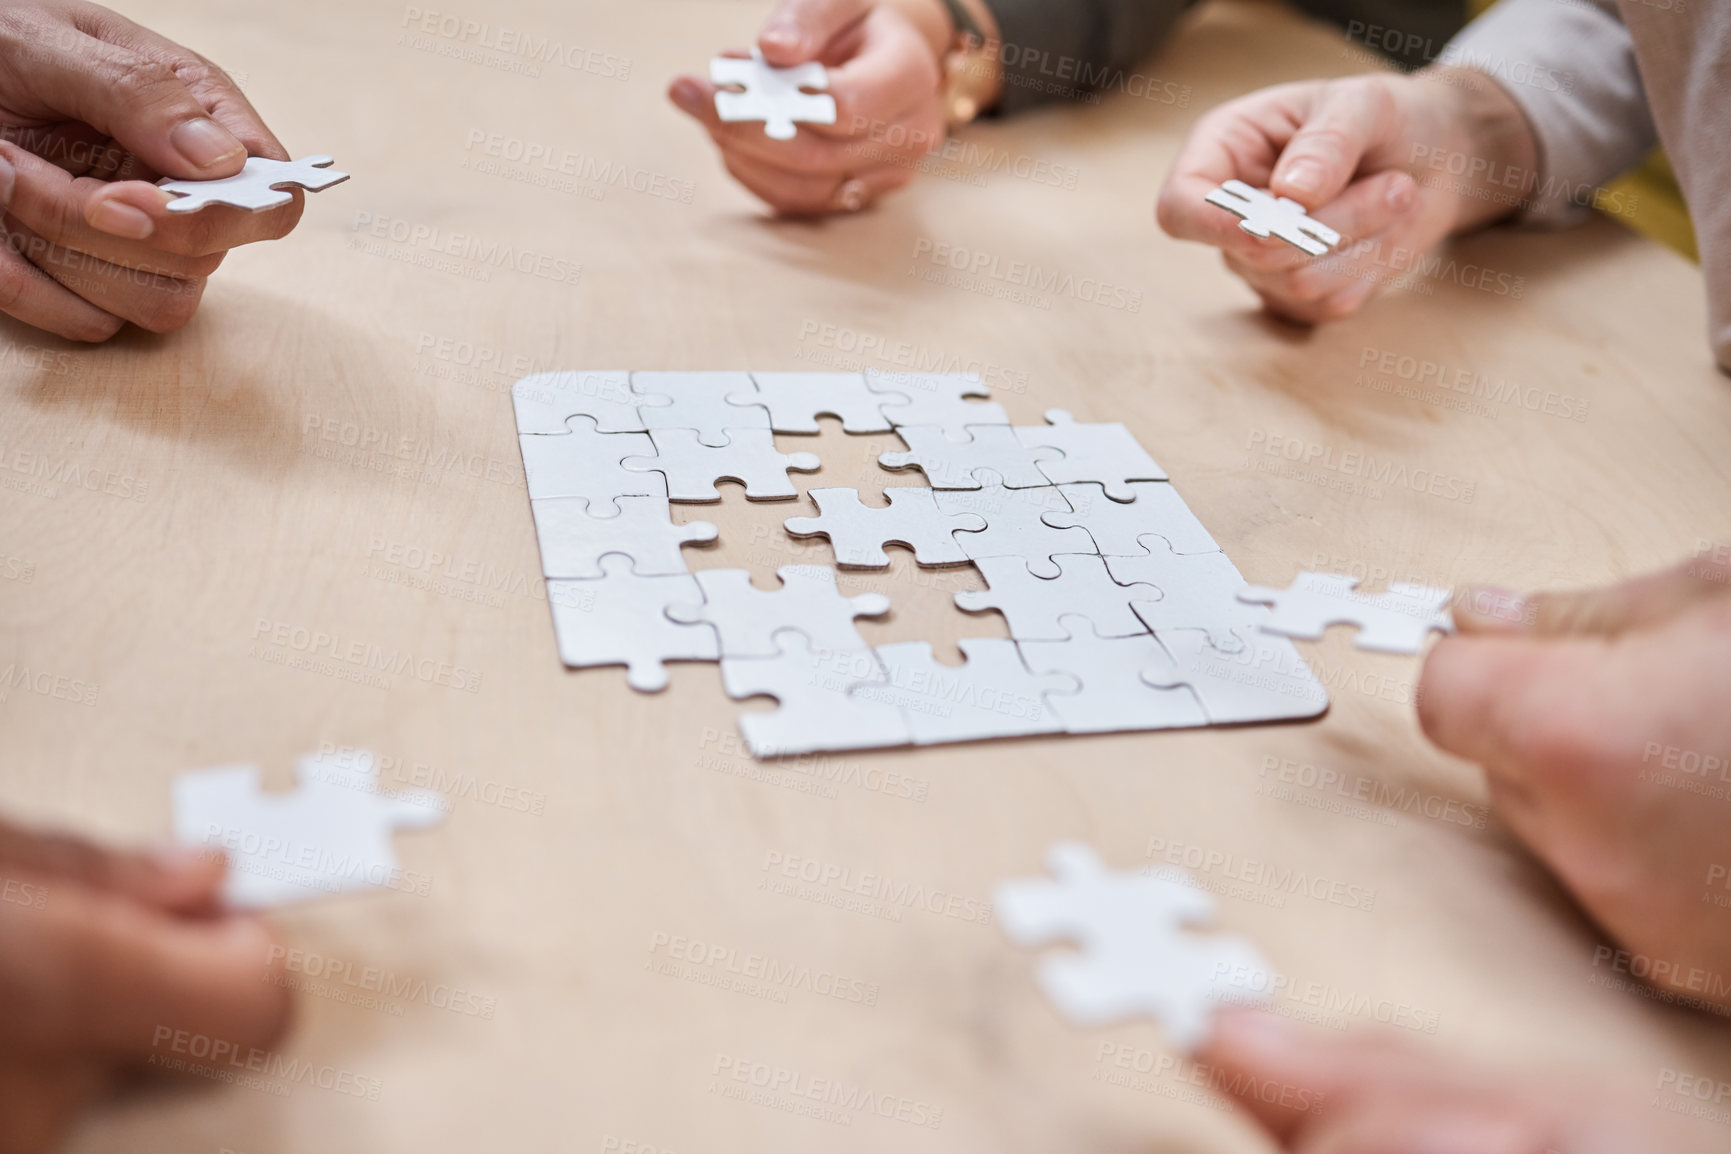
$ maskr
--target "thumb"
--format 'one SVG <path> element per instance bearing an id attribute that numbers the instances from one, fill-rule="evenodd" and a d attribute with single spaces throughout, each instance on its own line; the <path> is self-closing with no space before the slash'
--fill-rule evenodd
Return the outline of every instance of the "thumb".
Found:
<path id="1" fill-rule="evenodd" d="M 170 65 L 125 47 L 67 29 L 67 35 L 47 37 L 32 53 L 22 79 L 45 110 L 72 117 L 110 136 L 156 172 L 185 179 L 211 179 L 240 172 L 247 148 L 229 129 L 218 123 Z"/>
<path id="2" fill-rule="evenodd" d="M 757 44 L 767 63 L 777 67 L 791 67 L 817 59 L 833 39 L 865 16 L 871 7 L 870 0 L 783 0 L 766 21 L 758 36 Z"/>
<path id="3" fill-rule="evenodd" d="M 1640 577 L 1614 586 L 1578 591 L 1542 593 L 1524 596 L 1489 587 L 1468 590 L 1455 609 L 1456 626 L 1464 633 L 1522 632 L 1540 636 L 1614 636 L 1630 630 L 1662 624 L 1703 599 L 1731 595 L 1731 564 L 1710 559 L 1696 559 L 1665 571 Z"/>
<path id="4" fill-rule="evenodd" d="M 1353 179 L 1364 155 L 1378 142 L 1394 109 L 1386 91 L 1375 85 L 1345 82 L 1325 88 L 1315 109 L 1286 144 L 1270 180 L 1271 191 L 1314 209 L 1335 199 Z"/>

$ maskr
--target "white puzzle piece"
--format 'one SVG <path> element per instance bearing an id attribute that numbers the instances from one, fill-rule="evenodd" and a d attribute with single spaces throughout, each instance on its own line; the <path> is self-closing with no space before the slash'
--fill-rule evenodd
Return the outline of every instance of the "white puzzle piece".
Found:
<path id="1" fill-rule="evenodd" d="M 667 493 L 672 501 L 704 503 L 722 499 L 715 483 L 719 480 L 736 480 L 742 484 L 749 500 L 781 500 L 798 498 L 798 491 L 789 477 L 788 471 L 815 472 L 820 468 L 820 458 L 808 452 L 781 454 L 775 446 L 770 428 L 728 429 L 729 443 L 720 447 L 701 444 L 697 430 L 686 428 L 653 429 L 648 436 L 653 441 L 654 455 L 628 458 L 621 463 L 626 471 L 665 475 Z"/>
<path id="2" fill-rule="evenodd" d="M 548 435 L 528 434 L 519 436 L 530 500 L 560 497 L 582 497 L 588 499 L 590 511 L 599 514 L 615 511 L 614 498 L 621 496 L 668 496 L 666 481 L 659 473 L 627 470 L 621 464 L 622 458 L 654 454 L 656 448 L 647 433 L 598 433 L 593 417 L 572 417 L 568 433 Z"/>
<path id="3" fill-rule="evenodd" d="M 1258 952 L 1246 939 L 1227 935 L 1198 935 L 1186 931 L 1210 924 L 1216 907 L 1210 894 L 1186 880 L 1137 872 L 1111 872 L 1092 849 L 1078 843 L 1058 843 L 1047 852 L 1047 863 L 1056 880 L 1032 879 L 1001 883 L 994 892 L 994 908 L 1007 934 L 1024 948 L 1073 941 L 1081 951 L 1045 957 L 1038 970 L 1040 986 L 1065 1017 L 1078 1025 L 1099 1025 L 1145 1015 L 1158 1019 L 1172 1045 L 1189 1054 L 1208 1040 L 1213 1012 L 1224 1003 L 1243 1004 L 1255 998 L 1244 987 L 1241 975 L 1273 972 Z"/>
<path id="4" fill-rule="evenodd" d="M 790 518 L 783 523 L 787 532 L 797 538 L 828 537 L 840 568 L 883 569 L 891 564 L 883 546 L 892 542 L 912 549 L 917 563 L 928 567 L 967 564 L 970 558 L 952 534 L 985 529 L 986 520 L 973 512 L 950 513 L 939 510 L 933 489 L 916 487 L 890 487 L 883 491 L 890 504 L 887 508 L 872 508 L 861 503 L 857 490 L 849 488 L 811 489 L 808 494 L 818 506 L 821 516 Z"/>
<path id="5" fill-rule="evenodd" d="M 1140 556 L 1152 551 L 1156 543 L 1142 539 L 1151 536 L 1163 538 L 1177 554 L 1220 552 L 1220 547 L 1178 494 L 1171 482 L 1131 482 L 1127 487 L 1135 499 L 1125 502 L 1108 499 L 1101 485 L 1092 483 L 1068 484 L 1057 486 L 1074 512 L 1048 512 L 1043 519 L 1055 528 L 1081 527 L 1093 537 L 1095 551 L 1107 556 Z"/>
<path id="6" fill-rule="evenodd" d="M 1093 541 L 1084 529 L 1055 529 L 1042 518 L 1047 511 L 1064 506 L 1062 496 L 1054 488 L 1010 489 L 996 483 L 996 477 L 987 470 L 977 470 L 976 475 L 983 483 L 980 489 L 969 491 L 936 491 L 934 498 L 937 509 L 946 514 L 974 513 L 984 517 L 985 526 L 982 531 L 958 533 L 953 540 L 970 560 L 1010 556 L 1024 560 L 1032 574 L 1045 579 L 1058 578 L 1061 569 L 1054 555 L 1093 553 Z"/>
<path id="7" fill-rule="evenodd" d="M 906 744 L 912 739 L 905 718 L 896 706 L 849 693 L 863 683 L 884 684 L 884 674 L 871 650 L 815 650 L 802 634 L 789 631 L 777 635 L 780 654 L 771 658 L 723 659 L 721 666 L 724 689 L 735 701 L 765 694 L 778 699 L 778 710 L 748 713 L 740 717 L 740 728 L 748 747 L 759 759 L 814 752 L 888 747 Z"/>
<path id="8" fill-rule="evenodd" d="M 1301 572 L 1288 590 L 1249 585 L 1237 594 L 1244 602 L 1273 605 L 1275 611 L 1260 623 L 1265 631 L 1299 639 L 1320 640 L 1328 626 L 1338 624 L 1358 625 L 1357 648 L 1393 654 L 1417 654 L 1431 632 L 1453 633 L 1452 591 L 1406 582 L 1392 582 L 1387 592 L 1374 594 L 1356 593 L 1357 579 L 1347 575 Z"/>
<path id="9" fill-rule="evenodd" d="M 941 426 L 897 427 L 896 434 L 910 447 L 908 452 L 881 453 L 878 463 L 887 470 L 919 469 L 935 490 L 976 490 L 985 483 L 975 475 L 979 469 L 996 474 L 999 482 L 1013 489 L 1046 486 L 1052 483 L 1041 470 L 1042 464 L 1062 455 L 1057 449 L 1024 447 L 1010 426 L 984 425 L 968 427 L 971 439 L 960 441 L 950 438 Z"/>
<path id="10" fill-rule="evenodd" d="M 921 374 L 868 370 L 865 375 L 869 387 L 882 398 L 881 413 L 896 427 L 940 427 L 950 439 L 965 440 L 970 437 L 970 425 L 1010 425 L 1009 418 L 1002 406 L 995 403 L 976 404 L 966 401 L 968 397 L 985 398 L 991 391 L 976 376 L 965 374 Z"/>
<path id="11" fill-rule="evenodd" d="M 664 661 L 718 661 L 719 651 L 715 630 L 706 624 L 682 624 L 666 616 L 669 605 L 699 602 L 701 590 L 692 575 L 645 576 L 634 573 L 629 559 L 615 554 L 600 559 L 603 574 L 601 578 L 547 581 L 547 589 L 561 661 L 574 668 L 627 665 L 627 684 L 640 692 L 656 692 L 666 687 L 669 678 Z"/>
<path id="12" fill-rule="evenodd" d="M 1327 694 L 1290 642 L 1255 629 L 1236 630 L 1240 645 L 1234 652 L 1215 648 L 1204 630 L 1184 629 L 1156 634 L 1173 661 L 1143 670 L 1143 681 L 1156 688 L 1188 687 L 1196 696 L 1211 725 L 1307 719 L 1324 713 L 1328 706 Z"/>
<path id="13" fill-rule="evenodd" d="M 1062 732 L 1062 727 L 1045 696 L 1072 693 L 1078 688 L 1075 678 L 1066 673 L 1033 673 L 1025 666 L 1013 640 L 968 637 L 957 642 L 967 661 L 958 668 L 936 662 L 929 643 L 921 641 L 881 646 L 874 651 L 885 670 L 886 683 L 855 686 L 852 695 L 898 706 L 906 720 L 915 745 L 925 745 Z"/>
<path id="14" fill-rule="evenodd" d="M 827 566 L 787 565 L 776 570 L 783 587 L 768 591 L 753 586 L 747 570 L 709 569 L 695 575 L 702 592 L 701 602 L 689 601 L 668 607 L 669 618 L 682 623 L 706 623 L 716 629 L 722 657 L 774 657 L 779 651 L 776 635 L 783 630 L 795 630 L 804 636 L 812 649 L 857 651 L 868 648 L 853 623 L 858 616 L 881 616 L 890 610 L 890 600 L 882 594 L 869 593 L 847 598 L 838 593 L 835 571 Z"/>
<path id="15" fill-rule="evenodd" d="M 1205 196 L 1207 202 L 1241 217 L 1239 228 L 1245 232 L 1261 238 L 1275 237 L 1313 256 L 1321 256 L 1340 243 L 1341 237 L 1337 231 L 1309 217 L 1303 205 L 1288 198 L 1278 197 L 1237 180 L 1230 180 Z"/>
<path id="16" fill-rule="evenodd" d="M 777 140 L 792 140 L 796 134 L 795 122 L 835 124 L 837 107 L 832 96 L 808 93 L 804 89 L 824 90 L 828 87 L 827 71 L 820 63 L 812 62 L 785 69 L 770 67 L 755 48 L 750 59 L 719 57 L 711 60 L 710 78 L 715 85 L 743 87 L 744 92 L 718 91 L 715 97 L 717 115 L 725 122 L 764 121 L 766 135 Z"/>
<path id="17" fill-rule="evenodd" d="M 1161 597 L 1152 601 L 1134 600 L 1130 607 L 1151 631 L 1198 628 L 1206 630 L 1215 648 L 1234 652 L 1240 641 L 1234 629 L 1260 626 L 1267 620 L 1266 610 L 1243 603 L 1236 594 L 1246 586 L 1241 575 L 1224 552 L 1176 555 L 1164 539 L 1153 536 L 1149 553 L 1140 557 L 1109 557 L 1104 561 L 1113 579 L 1123 584 L 1147 583 L 1160 591 Z"/>
<path id="18" fill-rule="evenodd" d="M 392 841 L 394 831 L 429 827 L 443 820 L 448 808 L 443 796 L 424 790 L 406 790 L 391 794 L 380 793 L 378 768 L 372 754 L 357 750 L 301 757 L 296 768 L 297 790 L 286 794 L 263 793 L 260 771 L 254 767 L 233 767 L 181 774 L 172 786 L 175 839 L 185 847 L 222 849 L 228 857 L 229 870 L 223 885 L 223 904 L 234 910 L 263 910 L 302 900 L 401 885 L 402 877 Z"/>
<path id="19" fill-rule="evenodd" d="M 1014 430 L 1021 443 L 1030 449 L 1055 447 L 1063 456 L 1043 459 L 1037 468 L 1054 484 L 1090 482 L 1100 484 L 1108 497 L 1119 502 L 1131 502 L 1137 493 L 1128 483 L 1136 481 L 1166 481 L 1166 474 L 1141 446 L 1123 423 L 1078 423 L 1066 410 L 1052 409 L 1044 414 L 1048 427 L 1020 426 Z"/>
<path id="20" fill-rule="evenodd" d="M 757 391 L 729 394 L 731 404 L 756 404 L 768 408 L 772 429 L 779 434 L 818 434 L 821 430 L 817 417 L 827 415 L 839 418 L 846 433 L 863 434 L 890 432 L 892 426 L 879 407 L 885 398 L 867 388 L 864 375 L 859 373 L 754 372 L 750 374 Z"/>
<path id="21" fill-rule="evenodd" d="M 606 517 L 590 516 L 588 498 L 547 498 L 530 501 L 542 557 L 543 576 L 550 578 L 590 578 L 603 576 L 599 562 L 604 555 L 619 554 L 631 558 L 636 574 L 647 576 L 681 574 L 689 571 L 680 547 L 689 544 L 714 543 L 719 533 L 713 524 L 700 521 L 678 526 L 671 521 L 669 501 L 664 497 L 623 496 L 616 499 L 618 514 Z"/>
<path id="22" fill-rule="evenodd" d="M 201 181 L 164 179 L 157 186 L 175 197 L 165 206 L 168 213 L 196 213 L 211 204 L 222 204 L 252 212 L 261 212 L 290 203 L 294 197 L 287 189 L 293 186 L 316 192 L 348 180 L 350 175 L 330 167 L 335 162 L 329 155 L 313 155 L 294 161 L 279 161 L 261 157 L 247 157 L 241 172 L 229 177 Z"/>
<path id="23" fill-rule="evenodd" d="M 1060 622 L 1072 632 L 1066 641 L 1017 641 L 1028 667 L 1036 671 L 1069 673 L 1080 683 L 1077 694 L 1048 699 L 1067 733 L 1078 734 L 1135 731 L 1206 726 L 1209 722 L 1194 695 L 1184 688 L 1156 688 L 1143 681 L 1140 674 L 1148 667 L 1174 669 L 1170 656 L 1151 633 L 1119 638 L 1099 638 L 1086 618 L 1066 617 Z"/>
<path id="24" fill-rule="evenodd" d="M 632 372 L 631 388 L 640 398 L 640 416 L 647 431 L 687 429 L 696 431 L 698 443 L 712 447 L 729 446 L 732 429 L 771 429 L 769 411 L 755 400 L 729 400 L 753 395 L 757 391 L 750 374 L 740 372 Z"/>
<path id="25" fill-rule="evenodd" d="M 604 433 L 645 432 L 639 406 L 671 403 L 661 398 L 643 398 L 632 392 L 627 372 L 594 371 L 590 372 L 550 372 L 531 375 L 515 383 L 512 393 L 519 434 L 565 434 L 571 417 L 584 415 L 593 419 L 595 432 Z"/>
<path id="26" fill-rule="evenodd" d="M 1018 640 L 1062 640 L 1071 635 L 1068 628 L 1058 620 L 1067 614 L 1089 618 L 1100 637 L 1130 636 L 1148 631 L 1130 608 L 1131 601 L 1157 599 L 1157 589 L 1144 585 L 1125 586 L 1113 581 L 1101 556 L 1072 554 L 1055 558 L 1061 572 L 1053 579 L 1033 575 L 1026 561 L 1017 557 L 982 558 L 974 561 L 990 586 L 986 591 L 964 590 L 954 595 L 955 604 L 964 611 L 976 613 L 996 609 L 1006 618 L 1011 636 Z"/>

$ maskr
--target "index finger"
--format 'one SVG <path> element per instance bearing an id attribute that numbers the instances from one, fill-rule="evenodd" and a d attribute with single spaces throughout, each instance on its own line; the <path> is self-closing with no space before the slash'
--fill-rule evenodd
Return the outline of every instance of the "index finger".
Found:
<path id="1" fill-rule="evenodd" d="M 757 44 L 766 61 L 774 67 L 791 67 L 817 59 L 837 36 L 865 17 L 871 8 L 871 0 L 783 0 L 771 14 L 760 31 Z"/>

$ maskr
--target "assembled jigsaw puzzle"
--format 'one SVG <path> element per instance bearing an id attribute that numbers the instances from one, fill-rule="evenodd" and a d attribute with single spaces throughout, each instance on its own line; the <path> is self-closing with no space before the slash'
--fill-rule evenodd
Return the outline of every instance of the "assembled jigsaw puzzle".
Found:
<path id="1" fill-rule="evenodd" d="M 757 757 L 1049 734 L 1085 734 L 1308 718 L 1327 710 L 1327 695 L 1279 627 L 1280 615 L 1250 601 L 1253 591 L 1174 489 L 1165 472 L 1121 423 L 1081 423 L 1063 410 L 1048 411 L 1045 425 L 1016 428 L 977 377 L 929 373 L 598 372 L 538 373 L 513 389 L 520 440 L 560 655 L 569 667 L 625 666 L 631 687 L 651 693 L 667 686 L 669 661 L 718 662 L 730 697 L 775 697 L 779 708 L 741 717 L 746 744 Z M 714 525 L 673 523 L 669 504 L 719 501 L 718 479 L 738 480 L 751 500 L 785 500 L 799 494 L 788 472 L 818 469 L 815 454 L 780 452 L 774 433 L 814 433 L 826 414 L 858 434 L 893 430 L 909 449 L 877 458 L 885 470 L 918 470 L 930 485 L 891 485 L 866 498 L 850 487 L 809 490 L 821 516 L 786 519 L 788 537 L 828 539 L 836 566 L 783 566 L 780 588 L 759 588 L 745 570 L 690 570 L 688 549 L 715 541 Z M 879 593 L 845 598 L 836 589 L 836 569 L 886 569 L 889 543 L 908 547 L 920 567 L 974 565 L 988 587 L 955 595 L 959 610 L 1003 615 L 1011 638 L 964 638 L 962 667 L 938 662 L 924 641 L 869 647 L 854 622 L 892 608 Z"/>

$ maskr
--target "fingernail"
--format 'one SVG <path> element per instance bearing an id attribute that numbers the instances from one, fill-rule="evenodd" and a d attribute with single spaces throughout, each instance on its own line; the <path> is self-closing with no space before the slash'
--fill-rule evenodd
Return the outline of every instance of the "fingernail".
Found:
<path id="1" fill-rule="evenodd" d="M 1290 1024 L 1268 1013 L 1252 1010 L 1219 1014 L 1215 1023 L 1215 1045 L 1229 1048 L 1240 1057 L 1251 1055 L 1261 1061 L 1274 1061 L 1302 1050 L 1302 1039 Z"/>
<path id="2" fill-rule="evenodd" d="M 1281 182 L 1291 190 L 1312 192 L 1321 188 L 1323 177 L 1323 170 L 1318 162 L 1307 159 L 1299 159 L 1283 170 Z"/>
<path id="3" fill-rule="evenodd" d="M 244 156 L 245 148 L 237 139 L 219 124 L 207 118 L 197 118 L 182 122 L 174 127 L 169 134 L 169 141 L 185 160 L 195 167 L 208 168 L 237 156 Z"/>
<path id="4" fill-rule="evenodd" d="M 1416 185 L 1411 176 L 1405 173 L 1399 173 L 1391 182 L 1387 194 L 1387 204 L 1398 211 L 1409 209 L 1416 199 Z"/>
<path id="5" fill-rule="evenodd" d="M 799 26 L 790 22 L 777 22 L 764 27 L 758 38 L 760 49 L 767 50 L 775 49 L 784 54 L 798 54 L 803 47 L 805 38 L 803 32 Z"/>
<path id="6" fill-rule="evenodd" d="M 14 189 L 16 176 L 14 168 L 4 159 L 0 159 L 0 206 L 9 206 Z"/>
<path id="7" fill-rule="evenodd" d="M 150 236 L 154 230 L 154 222 L 148 214 L 139 209 L 112 199 L 102 199 L 94 205 L 87 218 L 88 223 L 95 229 L 113 236 L 129 239 L 141 240 Z"/>
<path id="8" fill-rule="evenodd" d="M 1520 629 L 1531 625 L 1534 620 L 1533 608 L 1525 595 L 1493 586 L 1471 587 L 1465 591 L 1459 606 L 1480 622 L 1510 629 Z"/>
<path id="9" fill-rule="evenodd" d="M 680 77 L 674 81 L 670 89 L 670 97 L 678 107 L 689 113 L 696 113 L 702 101 L 701 90 L 689 77 Z"/>

